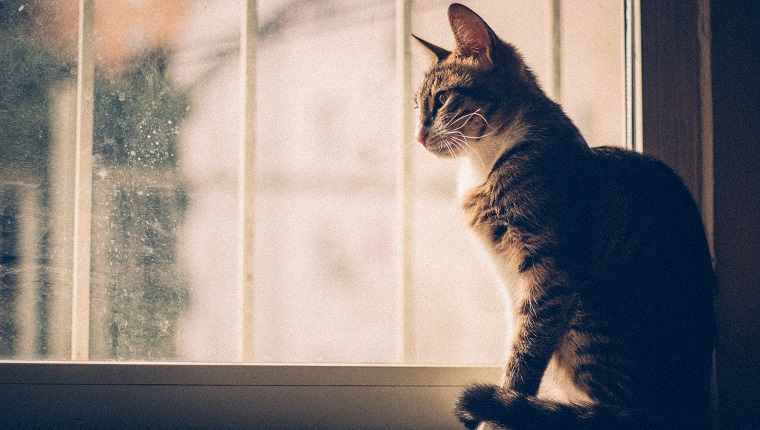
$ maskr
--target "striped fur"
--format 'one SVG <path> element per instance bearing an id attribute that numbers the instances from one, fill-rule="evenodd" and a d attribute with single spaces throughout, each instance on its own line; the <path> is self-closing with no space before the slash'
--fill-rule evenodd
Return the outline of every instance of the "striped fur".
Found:
<path id="1" fill-rule="evenodd" d="M 560 107 L 546 97 L 515 48 L 499 39 L 482 19 L 463 5 L 451 5 L 448 15 L 457 46 L 451 52 L 422 41 L 436 56 L 435 64 L 425 78 L 417 98 L 420 114 L 418 138 L 431 152 L 442 157 L 460 157 L 464 163 L 459 185 L 467 222 L 489 254 L 511 297 L 513 332 L 510 354 L 502 385 L 474 385 L 465 390 L 457 403 L 456 414 L 468 428 L 488 425 L 517 430 L 540 429 L 709 429 L 709 392 L 713 334 L 713 296 L 715 281 L 710 255 L 696 205 L 678 177 L 664 164 L 642 155 L 615 148 L 590 148 Z"/>

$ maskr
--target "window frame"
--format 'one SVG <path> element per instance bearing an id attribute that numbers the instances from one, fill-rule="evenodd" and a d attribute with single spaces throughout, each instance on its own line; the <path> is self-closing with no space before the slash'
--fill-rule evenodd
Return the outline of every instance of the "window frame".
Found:
<path id="1" fill-rule="evenodd" d="M 225 364 L 78 362 L 8 362 L 0 364 L 0 389 L 8 401 L 0 402 L 0 422 L 3 428 L 251 428 L 389 428 L 457 428 L 454 416 L 450 413 L 453 399 L 463 385 L 473 380 L 497 380 L 501 370 L 497 367 L 386 365 L 252 364 L 229 363 Z"/>
<path id="2" fill-rule="evenodd" d="M 31 422 L 41 427 L 67 426 L 121 428 L 143 427 L 244 428 L 249 426 L 287 428 L 428 428 L 459 428 L 450 412 L 452 400 L 461 386 L 472 381 L 497 381 L 501 370 L 499 366 L 336 365 L 193 364 L 187 363 L 87 363 L 83 324 L 72 329 L 72 362 L 0 362 L 0 387 L 9 401 L 0 402 L 0 422 L 8 427 L 28 427 Z M 662 159 L 680 174 L 702 208 L 710 244 L 712 239 L 712 124 L 710 70 L 709 0 L 666 2 L 651 0 L 627 0 L 626 53 L 628 60 L 628 101 L 629 145 Z M 244 320 L 252 319 L 253 266 L 252 261 L 253 154 L 254 124 L 248 119 L 244 128 L 240 170 L 245 173 L 241 182 L 240 228 L 246 238 L 239 250 L 242 270 Z M 84 153 L 92 132 L 92 105 L 81 90 L 90 78 L 92 58 L 87 59 L 87 38 L 91 37 L 94 0 L 80 0 L 80 92 L 78 100 L 78 154 Z M 253 87 L 245 84 L 255 79 L 256 0 L 246 0 L 242 57 L 245 118 L 255 118 Z M 402 66 L 399 85 L 405 93 L 410 93 L 408 0 L 397 0 L 401 30 L 397 43 Z M 78 155 L 77 182 L 86 195 L 90 170 L 85 159 Z M 401 202 L 402 240 L 410 240 L 409 195 Z M 411 179 L 411 162 L 402 150 L 399 187 Z M 87 297 L 86 269 L 78 271 L 77 296 Z M 241 362 L 252 356 L 252 344 L 242 343 Z M 401 267 L 398 280 L 402 288 L 411 268 Z M 89 240 L 85 222 L 78 230 L 79 240 Z M 402 113 L 402 130 L 409 134 L 408 114 Z M 84 268 L 90 256 L 75 254 L 75 258 Z M 76 207 L 87 213 L 88 199 L 79 200 Z M 75 305 L 82 309 L 90 303 L 82 299 Z"/>

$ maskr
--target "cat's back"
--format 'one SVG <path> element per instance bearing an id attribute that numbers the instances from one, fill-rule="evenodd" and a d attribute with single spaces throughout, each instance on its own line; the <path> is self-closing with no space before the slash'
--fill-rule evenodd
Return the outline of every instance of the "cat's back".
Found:
<path id="1" fill-rule="evenodd" d="M 600 247 L 591 264 L 594 280 L 583 296 L 585 308 L 619 333 L 624 333 L 642 371 L 639 377 L 646 381 L 652 398 L 674 401 L 686 410 L 707 408 L 712 348 L 714 338 L 713 297 L 716 286 L 710 253 L 698 207 L 678 175 L 663 163 L 648 156 L 617 148 L 592 149 L 593 159 L 590 178 L 595 184 L 595 203 L 591 206 L 596 220 L 595 239 Z"/>
<path id="2" fill-rule="evenodd" d="M 680 255 L 684 246 L 696 252 L 688 258 L 696 258 L 695 264 L 710 266 L 709 251 L 699 210 L 689 191 L 677 174 L 665 164 L 649 156 L 620 148 L 610 147 L 592 148 L 592 161 L 588 178 L 591 183 L 593 198 L 590 204 L 595 207 L 597 217 L 607 218 L 602 233 L 608 234 L 610 228 L 620 230 L 614 233 L 629 235 L 640 246 L 658 253 L 662 257 L 677 257 L 673 253 Z"/>
<path id="3" fill-rule="evenodd" d="M 680 178 L 671 168 L 655 158 L 629 150 L 617 147 L 598 147 L 590 149 L 593 155 L 593 169 L 597 170 L 594 178 L 602 188 L 608 187 L 610 191 L 622 193 L 621 197 L 642 203 L 667 205 L 668 201 L 681 205 L 680 209 L 693 216 L 693 200 Z"/>
<path id="4" fill-rule="evenodd" d="M 659 301 L 665 306 L 669 306 L 671 300 L 687 301 L 681 308 L 691 307 L 690 311 L 706 316 L 712 311 L 712 297 L 715 281 L 711 256 L 699 209 L 686 186 L 675 172 L 663 163 L 651 157 L 619 148 L 602 147 L 592 149 L 593 159 L 588 178 L 591 198 L 586 201 L 590 222 L 588 242 L 597 244 L 593 255 L 588 256 L 592 278 L 616 284 L 631 294 L 643 294 Z"/>

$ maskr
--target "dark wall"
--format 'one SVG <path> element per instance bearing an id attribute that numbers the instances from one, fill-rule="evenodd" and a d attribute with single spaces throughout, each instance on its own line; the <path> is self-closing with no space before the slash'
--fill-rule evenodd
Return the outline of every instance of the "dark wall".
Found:
<path id="1" fill-rule="evenodd" d="M 719 277 L 719 289 L 717 305 L 719 322 L 719 337 L 717 362 L 720 418 L 721 428 L 728 430 L 760 429 L 760 12 L 760 3 L 755 0 L 735 1 L 712 0 L 711 10 L 714 131 L 714 196 L 716 269 Z"/>

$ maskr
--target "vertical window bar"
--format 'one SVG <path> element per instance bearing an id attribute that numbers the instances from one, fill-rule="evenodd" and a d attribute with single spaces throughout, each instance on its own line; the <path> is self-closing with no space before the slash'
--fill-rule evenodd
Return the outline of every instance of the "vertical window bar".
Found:
<path id="1" fill-rule="evenodd" d="M 626 148 L 643 152 L 641 108 L 641 59 L 639 53 L 641 52 L 640 33 L 640 20 L 638 13 L 640 4 L 639 0 L 626 0 L 624 4 L 625 10 L 625 21 L 624 25 L 625 31 L 625 71 L 626 113 L 625 117 L 626 121 L 625 127 L 626 131 Z"/>
<path id="2" fill-rule="evenodd" d="M 46 317 L 45 340 L 47 357 L 59 359 L 71 356 L 71 336 L 72 286 L 73 248 L 72 221 L 73 217 L 75 149 L 73 143 L 76 139 L 76 102 L 77 94 L 76 79 L 67 80 L 51 91 L 52 106 L 49 113 L 51 120 L 49 150 L 50 167 L 49 178 L 48 216 L 49 220 L 47 254 L 49 269 L 46 269 L 49 284 L 46 301 Z"/>
<path id="3" fill-rule="evenodd" d="M 79 0 L 78 52 L 77 96 L 74 183 L 74 214 L 72 316 L 71 356 L 72 360 L 87 360 L 89 356 L 90 264 L 92 185 L 92 147 L 93 125 L 94 71 L 94 0 Z"/>
<path id="4" fill-rule="evenodd" d="M 551 24 L 552 56 L 552 70 L 553 98 L 556 103 L 561 103 L 562 93 L 562 49 L 561 6 L 561 0 L 552 0 L 551 4 L 552 8 L 551 13 Z"/>
<path id="5" fill-rule="evenodd" d="M 256 59 L 257 37 L 257 0 L 244 0 L 241 28 L 240 54 L 241 68 L 242 120 L 242 139 L 240 148 L 238 172 L 239 178 L 238 200 L 239 204 L 239 230 L 242 234 L 239 253 L 241 276 L 242 307 L 241 348 L 241 361 L 252 362 L 254 353 L 254 215 L 254 180 L 256 132 Z"/>
<path id="6" fill-rule="evenodd" d="M 397 185 L 397 195 L 399 199 L 400 258 L 398 279 L 400 291 L 400 320 L 401 331 L 400 348 L 401 362 L 413 362 L 415 337 L 414 329 L 413 250 L 413 211 L 414 195 L 413 172 L 413 152 L 409 140 L 414 132 L 411 122 L 412 79 L 410 39 L 411 31 L 411 0 L 397 0 L 395 12 L 396 20 L 396 59 L 397 75 L 400 91 L 400 110 L 399 114 L 400 138 L 399 159 Z"/>
<path id="7" fill-rule="evenodd" d="M 32 185 L 25 184 L 17 188 L 20 192 L 18 212 L 18 249 L 20 258 L 19 289 L 16 306 L 18 326 L 18 334 L 17 355 L 22 358 L 31 358 L 36 356 L 38 327 L 37 309 L 38 285 L 38 251 L 37 246 L 40 233 L 38 213 L 40 213 L 38 188 Z"/>
<path id="8" fill-rule="evenodd" d="M 709 248 L 714 262 L 716 261 L 715 254 L 714 175 L 713 104 L 711 63 L 712 57 L 711 2 L 708 0 L 698 1 L 698 32 L 700 56 L 701 144 L 701 192 L 700 207 L 704 226 Z M 718 388 L 717 373 L 717 349 L 714 347 L 712 356 L 711 395 L 711 414 L 714 428 L 720 428 L 719 420 Z"/>
<path id="9" fill-rule="evenodd" d="M 714 169 L 713 128 L 713 107 L 711 61 L 711 26 L 710 1 L 704 0 L 699 2 L 698 19 L 699 32 L 698 30 L 700 53 L 700 76 L 701 120 L 701 139 L 702 143 L 701 154 L 702 167 L 701 176 L 701 210 L 709 246 L 713 256 L 715 255 L 714 246 L 714 191 L 713 187 Z"/>

